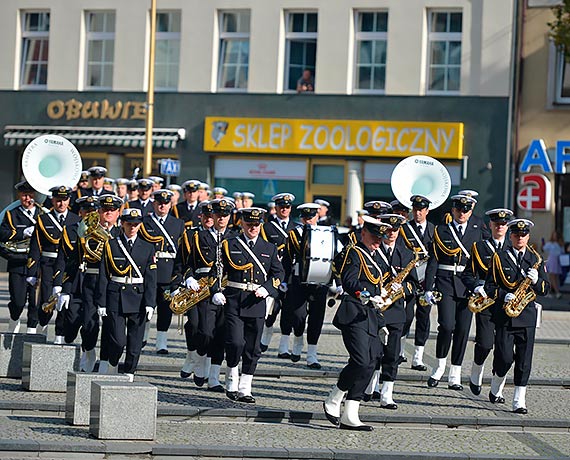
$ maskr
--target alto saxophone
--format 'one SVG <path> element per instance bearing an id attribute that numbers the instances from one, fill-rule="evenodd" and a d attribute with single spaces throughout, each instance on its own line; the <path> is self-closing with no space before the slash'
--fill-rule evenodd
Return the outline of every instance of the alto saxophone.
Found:
<path id="1" fill-rule="evenodd" d="M 47 301 L 43 303 L 41 308 L 44 312 L 48 314 L 52 313 L 55 308 L 55 306 L 57 302 L 58 296 L 57 294 L 54 294 L 49 297 Z"/>
<path id="2" fill-rule="evenodd" d="M 536 298 L 536 294 L 532 289 L 528 290 L 531 284 L 531 280 L 527 276 L 519 285 L 514 293 L 515 298 L 509 301 L 504 303 L 503 308 L 505 312 L 509 317 L 514 318 L 518 317 L 522 312 L 526 306 Z M 527 249 L 537 257 L 537 261 L 533 264 L 532 269 L 538 269 L 542 262 L 542 256 L 529 245 Z"/>
<path id="3" fill-rule="evenodd" d="M 418 304 L 423 307 L 427 307 L 431 305 L 426 299 L 425 296 L 425 292 L 424 294 L 418 297 Z M 433 296 L 436 303 L 441 301 L 443 296 L 441 292 L 437 291 L 432 291 Z"/>
<path id="4" fill-rule="evenodd" d="M 496 297 L 484 297 L 479 294 L 474 293 L 469 297 L 468 304 L 468 308 L 471 312 L 476 314 L 480 313 L 488 308 L 496 302 Z"/>
<path id="5" fill-rule="evenodd" d="M 386 297 L 383 297 L 383 305 L 378 309 L 382 312 L 386 311 L 392 304 L 404 296 L 404 291 L 403 286 L 398 290 L 393 289 L 394 284 L 402 284 L 404 280 L 416 265 L 419 259 L 419 251 L 414 251 L 414 258 L 392 279 L 388 283 L 385 287 L 387 293 Z"/>

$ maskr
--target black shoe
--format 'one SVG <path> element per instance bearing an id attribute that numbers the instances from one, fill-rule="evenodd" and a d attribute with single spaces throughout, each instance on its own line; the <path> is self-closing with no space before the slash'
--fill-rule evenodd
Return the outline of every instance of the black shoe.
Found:
<path id="1" fill-rule="evenodd" d="M 374 391 L 372 395 L 372 400 L 380 400 L 381 398 L 381 393 L 377 391 Z"/>
<path id="2" fill-rule="evenodd" d="M 412 365 L 411 368 L 412 370 L 421 371 L 426 371 L 428 367 L 422 364 L 418 364 L 420 365 Z"/>
<path id="3" fill-rule="evenodd" d="M 145 348 L 146 344 L 147 346 L 147 341 L 143 341 L 142 343 L 142 347 L 140 348 Z"/>
<path id="4" fill-rule="evenodd" d="M 384 409 L 393 410 L 397 410 L 398 407 L 396 403 L 390 403 L 392 404 L 381 405 L 380 407 Z"/>
<path id="5" fill-rule="evenodd" d="M 256 402 L 255 398 L 250 395 L 238 395 L 237 401 L 240 402 L 251 404 L 253 404 Z"/>
<path id="6" fill-rule="evenodd" d="M 290 353 L 286 352 L 287 353 L 278 353 L 277 357 L 280 359 L 291 359 L 291 357 Z"/>
<path id="7" fill-rule="evenodd" d="M 207 390 L 213 392 L 224 393 L 224 387 L 221 385 L 215 385 L 217 386 L 209 387 L 208 386 Z"/>
<path id="8" fill-rule="evenodd" d="M 344 423 L 340 423 L 339 427 L 340 429 L 358 431 L 373 431 L 373 426 L 367 425 L 352 426 L 343 424 Z"/>
<path id="9" fill-rule="evenodd" d="M 478 385 L 476 385 L 470 381 L 469 384 L 470 389 L 473 394 L 476 395 L 480 395 L 482 388 L 482 386 Z"/>
<path id="10" fill-rule="evenodd" d="M 193 381 L 198 387 L 202 387 L 204 384 L 206 380 L 207 379 L 203 377 L 199 377 L 195 375 L 194 375 Z"/>
<path id="11" fill-rule="evenodd" d="M 516 409 L 515 410 L 514 408 L 513 413 L 519 414 L 526 415 L 528 412 L 527 408 L 521 407 Z"/>
<path id="12" fill-rule="evenodd" d="M 433 388 L 438 386 L 439 382 L 440 381 L 430 376 L 427 381 L 427 386 Z"/>
<path id="13" fill-rule="evenodd" d="M 327 412 L 325 403 L 323 401 L 323 409 L 326 417 L 328 421 L 330 421 L 333 425 L 338 426 L 339 424 L 340 418 L 332 415 Z"/>
<path id="14" fill-rule="evenodd" d="M 408 361 L 406 357 L 404 356 L 399 356 L 398 361 L 398 365 L 404 363 L 406 363 Z"/>
<path id="15" fill-rule="evenodd" d="M 463 386 L 460 384 L 449 384 L 447 388 L 455 391 L 461 391 L 463 390 Z"/>
<path id="16" fill-rule="evenodd" d="M 316 362 L 312 363 L 307 365 L 308 368 L 318 370 L 322 367 L 320 363 Z"/>
<path id="17" fill-rule="evenodd" d="M 156 353 L 160 355 L 165 355 L 169 353 L 170 352 L 166 349 L 161 349 L 156 352 Z"/>
<path id="18" fill-rule="evenodd" d="M 296 355 L 292 354 L 290 356 L 291 361 L 294 362 L 298 362 L 300 360 L 301 356 L 300 355 Z"/>
<path id="19" fill-rule="evenodd" d="M 184 379 L 185 379 L 189 378 L 192 374 L 192 372 L 188 373 L 182 370 L 180 372 L 180 377 Z"/>
<path id="20" fill-rule="evenodd" d="M 362 398 L 363 401 L 365 402 L 369 402 L 372 398 L 372 394 L 367 394 L 365 393 Z"/>
<path id="21" fill-rule="evenodd" d="M 226 389 L 225 393 L 227 397 L 228 398 L 233 401 L 237 401 L 239 396 L 239 393 L 236 391 L 227 391 Z"/>
<path id="22" fill-rule="evenodd" d="M 491 390 L 489 393 L 489 399 L 491 403 L 498 404 L 504 404 L 505 402 L 505 398 L 500 396 L 498 397 L 492 394 Z"/>
<path id="23" fill-rule="evenodd" d="M 268 345 L 264 345 L 262 342 L 260 345 L 260 348 L 261 352 L 266 352 L 268 348 Z"/>

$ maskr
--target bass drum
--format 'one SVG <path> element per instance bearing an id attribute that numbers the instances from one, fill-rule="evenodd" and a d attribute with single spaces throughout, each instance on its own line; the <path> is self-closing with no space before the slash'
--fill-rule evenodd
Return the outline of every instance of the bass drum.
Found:
<path id="1" fill-rule="evenodd" d="M 303 235 L 301 243 L 300 277 L 302 283 L 313 284 L 330 284 L 332 277 L 332 262 L 336 254 L 337 240 L 338 239 L 336 227 L 318 226 L 314 229 L 307 225 L 303 228 Z"/>

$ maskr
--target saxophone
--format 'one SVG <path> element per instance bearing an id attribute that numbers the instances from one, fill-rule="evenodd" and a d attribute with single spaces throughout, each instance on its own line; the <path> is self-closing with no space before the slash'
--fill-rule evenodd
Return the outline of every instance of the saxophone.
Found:
<path id="1" fill-rule="evenodd" d="M 514 292 L 515 298 L 510 301 L 504 303 L 503 308 L 508 316 L 512 318 L 518 317 L 522 312 L 526 306 L 536 298 L 536 294 L 532 289 L 528 290 L 531 284 L 531 280 L 527 277 L 525 277 Z M 532 269 L 538 269 L 542 262 L 542 256 L 532 247 L 528 245 L 528 250 L 537 257 L 537 261 L 533 264 Z"/>
<path id="2" fill-rule="evenodd" d="M 386 311 L 392 304 L 404 296 L 404 289 L 403 287 L 396 291 L 392 288 L 394 284 L 402 284 L 404 280 L 416 265 L 419 259 L 419 251 L 414 251 L 414 258 L 393 278 L 386 284 L 385 288 L 387 292 L 386 296 L 382 298 L 384 304 L 378 309 L 382 312 Z"/>
<path id="3" fill-rule="evenodd" d="M 495 303 L 497 297 L 484 297 L 478 294 L 473 293 L 469 298 L 468 303 L 468 309 L 473 313 L 479 313 L 485 310 Z"/>

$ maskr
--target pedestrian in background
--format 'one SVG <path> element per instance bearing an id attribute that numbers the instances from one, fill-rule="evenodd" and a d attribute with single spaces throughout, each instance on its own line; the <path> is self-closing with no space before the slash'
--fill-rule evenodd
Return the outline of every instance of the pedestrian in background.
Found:
<path id="1" fill-rule="evenodd" d="M 560 235 L 557 231 L 553 231 L 549 241 L 545 243 L 544 238 L 542 240 L 542 251 L 547 255 L 546 268 L 548 275 L 552 293 L 557 299 L 561 298 L 560 285 L 560 276 L 562 273 L 562 268 L 560 264 L 560 255 L 564 253 L 564 243 Z"/>

